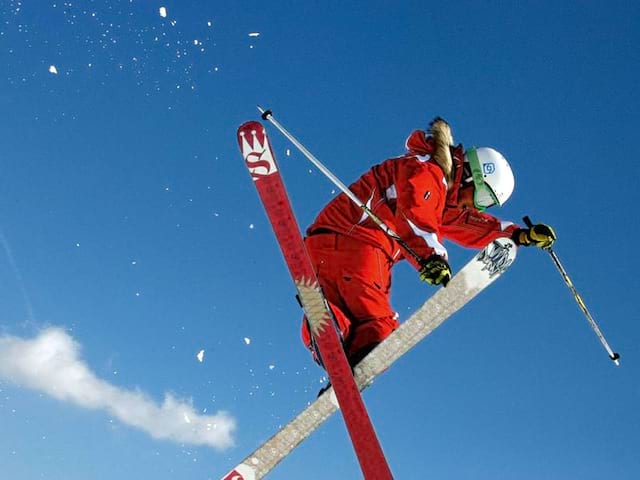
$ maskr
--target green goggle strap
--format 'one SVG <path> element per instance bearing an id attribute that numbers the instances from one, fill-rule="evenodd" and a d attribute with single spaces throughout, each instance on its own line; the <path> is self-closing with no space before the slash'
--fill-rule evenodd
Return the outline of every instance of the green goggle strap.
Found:
<path id="1" fill-rule="evenodd" d="M 475 191 L 474 192 L 474 206 L 481 211 L 485 210 L 488 207 L 479 205 L 476 198 L 483 192 L 489 193 L 495 204 L 499 203 L 494 193 L 490 187 L 485 184 L 481 165 L 478 156 L 476 147 L 472 147 L 467 149 L 465 153 L 469 163 L 474 184 Z"/>

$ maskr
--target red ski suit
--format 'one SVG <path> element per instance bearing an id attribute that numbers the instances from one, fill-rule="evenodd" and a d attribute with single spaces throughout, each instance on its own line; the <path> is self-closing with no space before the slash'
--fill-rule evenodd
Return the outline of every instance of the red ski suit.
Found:
<path id="1" fill-rule="evenodd" d="M 474 209 L 458 206 L 458 190 L 462 180 L 464 152 L 461 145 L 451 149 L 455 169 L 452 187 L 448 187 L 442 168 L 431 157 L 434 148 L 433 139 L 420 130 L 415 130 L 406 141 L 408 153 L 400 157 L 389 159 L 373 167 L 348 188 L 392 229 L 419 255 L 425 259 L 435 253 L 446 258 L 447 252 L 442 243 L 443 237 L 466 247 L 482 248 L 495 238 L 511 236 L 518 226 Z M 396 314 L 390 305 L 391 267 L 403 258 L 401 247 L 386 234 L 356 205 L 343 192 L 325 206 L 307 232 L 305 243 L 313 262 L 326 298 L 333 307 L 342 335 L 347 356 L 353 361 L 364 351 L 385 339 L 399 325 Z M 313 351 L 307 325 L 304 320 L 302 332 L 304 344 Z"/>

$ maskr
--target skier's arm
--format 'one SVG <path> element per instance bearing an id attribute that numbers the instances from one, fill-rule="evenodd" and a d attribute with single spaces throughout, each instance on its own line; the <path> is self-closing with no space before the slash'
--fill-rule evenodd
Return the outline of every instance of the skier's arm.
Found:
<path id="1" fill-rule="evenodd" d="M 434 254 L 447 258 L 447 253 L 440 239 L 440 224 L 446 196 L 446 181 L 441 168 L 432 161 L 422 161 L 414 157 L 410 157 L 400 161 L 404 162 L 397 171 L 396 180 L 397 201 L 396 212 L 396 222 L 398 233 L 409 245 L 413 250 L 425 259 Z"/>
<path id="2" fill-rule="evenodd" d="M 486 213 L 469 208 L 447 206 L 444 211 L 443 216 L 443 222 L 440 230 L 443 236 L 465 247 L 474 248 L 483 248 L 492 241 L 498 238 L 512 237 L 519 227 L 511 222 L 506 222 Z"/>

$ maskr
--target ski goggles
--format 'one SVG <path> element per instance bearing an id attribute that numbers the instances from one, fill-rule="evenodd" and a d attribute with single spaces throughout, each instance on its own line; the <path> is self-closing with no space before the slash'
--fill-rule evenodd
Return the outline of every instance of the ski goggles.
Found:
<path id="1" fill-rule="evenodd" d="M 499 204 L 498 198 L 497 197 L 489 185 L 485 183 L 483 170 L 475 147 L 471 147 L 465 151 L 465 155 L 470 169 L 471 176 L 474 184 L 474 194 L 473 198 L 475 207 L 480 211 L 482 211 L 492 206 Z"/>

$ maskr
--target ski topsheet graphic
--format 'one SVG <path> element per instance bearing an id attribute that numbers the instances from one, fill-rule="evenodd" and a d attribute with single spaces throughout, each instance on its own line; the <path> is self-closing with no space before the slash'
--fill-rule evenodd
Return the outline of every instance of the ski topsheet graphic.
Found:
<path id="1" fill-rule="evenodd" d="M 354 369 L 355 381 L 360 391 L 369 386 L 378 375 L 388 369 L 395 361 L 439 326 L 494 281 L 511 266 L 516 257 L 517 247 L 509 238 L 495 240 L 477 254 L 452 278 L 447 287 L 438 290 L 394 332 L 363 359 Z M 334 389 L 330 388 L 284 427 L 247 457 L 221 480 L 257 480 L 265 476 L 340 407 Z M 239 134 L 239 142 L 248 166 L 258 189 L 272 190 L 270 186 L 258 187 L 262 176 L 268 176 L 277 171 L 277 166 L 264 137 L 263 149 L 270 151 L 266 155 L 242 145 L 247 133 L 246 127 L 243 136 Z M 251 122 L 240 128 L 249 126 L 254 130 L 263 132 L 264 128 L 257 122 Z M 286 193 L 282 184 L 282 193 L 287 204 Z M 271 198 L 276 205 L 278 200 Z M 297 225 L 295 231 L 300 235 Z"/>
<path id="2" fill-rule="evenodd" d="M 344 352 L 331 312 L 318 284 L 313 265 L 307 253 L 299 227 L 292 210 L 277 163 L 264 128 L 259 122 L 247 122 L 238 128 L 238 142 L 242 153 L 279 244 L 293 280 L 329 377 L 363 473 L 366 479 L 389 480 L 392 476 Z M 242 480 L 263 477 L 273 466 L 263 465 L 257 457 L 248 465 L 240 466 L 224 478 Z"/>

